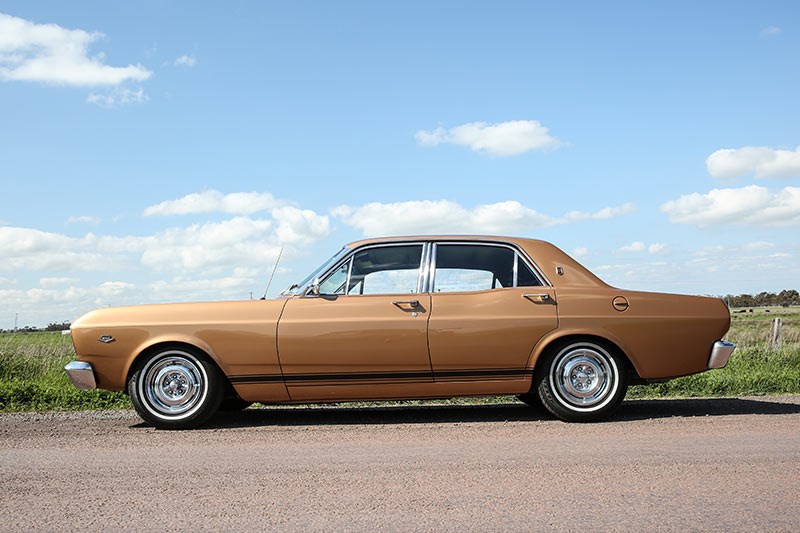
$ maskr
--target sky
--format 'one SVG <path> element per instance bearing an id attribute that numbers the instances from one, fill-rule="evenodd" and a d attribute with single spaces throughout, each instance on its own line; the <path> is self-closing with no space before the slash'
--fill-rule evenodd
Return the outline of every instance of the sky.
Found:
<path id="1" fill-rule="evenodd" d="M 556 244 L 613 286 L 631 289 L 720 296 L 800 287 L 800 2 L 376 2 L 146 1 L 130 2 L 0 1 L 0 329 L 69 321 L 96 307 L 158 302 L 260 298 L 280 254 L 269 297 L 302 278 L 347 242 L 373 236 L 419 234 L 495 234 L 540 238 Z"/>

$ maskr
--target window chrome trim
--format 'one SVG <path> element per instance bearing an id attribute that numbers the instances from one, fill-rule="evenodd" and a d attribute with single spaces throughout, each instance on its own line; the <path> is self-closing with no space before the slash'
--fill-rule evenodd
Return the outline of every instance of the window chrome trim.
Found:
<path id="1" fill-rule="evenodd" d="M 420 294 L 429 292 L 427 289 L 429 281 L 429 278 L 431 271 L 430 267 L 432 259 L 432 249 L 434 248 L 434 244 L 430 242 L 423 242 L 423 252 L 422 263 L 419 275 L 417 289 L 417 293 Z"/>
<path id="2" fill-rule="evenodd" d="M 515 287 L 518 282 L 518 260 L 520 259 L 527 265 L 543 287 L 553 287 L 552 283 L 534 261 L 528 255 L 526 251 L 514 243 L 503 241 L 460 240 L 454 239 L 422 240 L 415 240 L 368 244 L 353 248 L 331 267 L 319 275 L 319 279 L 323 281 L 334 271 L 360 251 L 379 247 L 421 245 L 423 248 L 419 270 L 417 293 L 432 293 L 434 288 L 436 261 L 436 250 L 438 245 L 478 245 L 506 247 L 515 252 Z M 347 282 L 349 287 L 351 263 L 349 269 Z M 308 292 L 302 296 L 309 296 Z"/>
<path id="3" fill-rule="evenodd" d="M 427 241 L 396 241 L 398 242 L 378 243 L 370 244 L 351 249 L 348 254 L 344 255 L 333 267 L 327 270 L 319 276 L 320 284 L 325 282 L 331 275 L 345 263 L 349 261 L 348 272 L 345 289 L 344 293 L 337 296 L 361 296 L 364 294 L 348 294 L 347 290 L 349 287 L 354 261 L 351 261 L 357 253 L 368 249 L 389 247 L 408 246 L 421 246 L 422 248 L 418 271 L 417 292 L 413 293 L 384 293 L 387 294 L 418 294 L 422 282 L 423 274 L 423 268 L 425 257 L 426 248 L 430 243 Z M 308 292 L 303 297 L 311 296 Z"/>
<path id="4" fill-rule="evenodd" d="M 428 278 L 426 286 L 426 293 L 433 293 L 434 291 L 435 276 L 436 266 L 436 259 L 438 252 L 437 253 L 438 245 L 437 241 L 430 244 L 431 254 L 429 265 Z"/>
<path id="5" fill-rule="evenodd" d="M 523 263 L 528 267 L 543 287 L 552 287 L 552 285 L 535 263 L 527 255 L 524 251 L 515 244 L 503 241 L 480 241 L 468 240 L 460 241 L 455 240 L 441 240 L 433 241 L 433 252 L 430 267 L 429 280 L 427 287 L 427 292 L 433 293 L 435 288 L 435 274 L 437 249 L 439 245 L 461 245 L 490 246 L 507 248 L 513 251 L 515 255 L 513 267 L 513 285 L 516 289 L 518 282 L 518 260 L 522 259 Z M 479 292 L 477 291 L 464 291 L 467 292 Z"/>

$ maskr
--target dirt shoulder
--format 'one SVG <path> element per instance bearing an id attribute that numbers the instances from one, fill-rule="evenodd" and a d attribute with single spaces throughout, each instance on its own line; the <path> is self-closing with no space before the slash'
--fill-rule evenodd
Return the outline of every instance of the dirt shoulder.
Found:
<path id="1" fill-rule="evenodd" d="M 461 407 L 309 408 L 251 409 L 200 430 L 181 432 L 159 431 L 145 425 L 131 411 L 100 411 L 4 414 L 0 416 L 0 519 L 3 530 L 117 530 L 158 531 L 178 529 L 245 531 L 262 530 L 424 531 L 621 530 L 796 530 L 800 505 L 800 396 L 723 399 L 638 400 L 626 402 L 612 422 L 596 424 L 564 424 L 517 404 Z"/>

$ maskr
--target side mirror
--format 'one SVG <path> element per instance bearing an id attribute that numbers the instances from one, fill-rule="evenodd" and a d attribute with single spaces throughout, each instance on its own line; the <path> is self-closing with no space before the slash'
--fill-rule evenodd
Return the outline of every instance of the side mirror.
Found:
<path id="1" fill-rule="evenodd" d="M 320 281 L 319 277 L 315 277 L 310 287 L 310 288 L 309 292 L 315 296 L 319 296 L 320 292 Z"/>

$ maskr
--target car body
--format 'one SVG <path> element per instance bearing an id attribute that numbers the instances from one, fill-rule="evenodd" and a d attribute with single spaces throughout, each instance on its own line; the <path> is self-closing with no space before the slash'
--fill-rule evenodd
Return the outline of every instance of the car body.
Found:
<path id="1" fill-rule="evenodd" d="M 222 406 L 235 409 L 256 402 L 271 404 L 515 394 L 529 404 L 540 404 L 557 417 L 570 421 L 591 421 L 607 417 L 623 399 L 629 383 L 659 381 L 725 366 L 735 346 L 722 340 L 731 323 L 727 304 L 717 298 L 621 290 L 606 284 L 556 246 L 536 239 L 478 236 L 417 236 L 362 240 L 347 245 L 300 284 L 294 285 L 277 299 L 148 305 L 98 309 L 72 323 L 71 332 L 78 359 L 65 368 L 77 387 L 128 391 L 136 409 L 147 422 L 162 428 L 189 428 L 203 423 Z"/>

